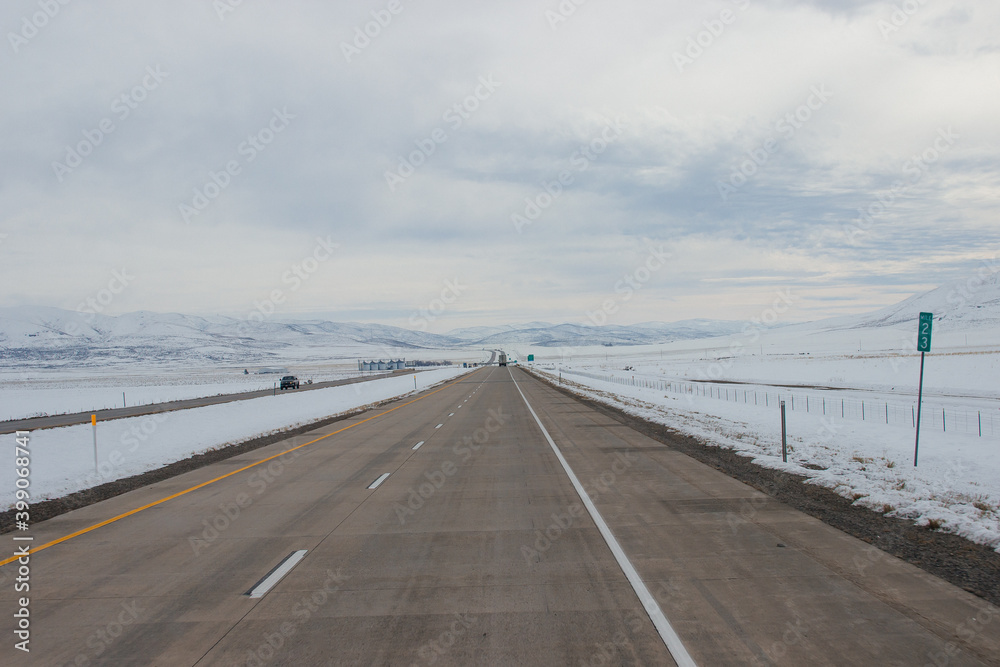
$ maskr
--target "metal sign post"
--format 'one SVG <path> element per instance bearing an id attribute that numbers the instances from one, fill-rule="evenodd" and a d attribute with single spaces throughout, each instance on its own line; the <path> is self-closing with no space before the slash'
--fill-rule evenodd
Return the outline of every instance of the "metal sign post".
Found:
<path id="1" fill-rule="evenodd" d="M 781 400 L 780 403 L 781 427 L 782 457 L 783 462 L 787 464 L 787 450 L 786 427 L 786 412 L 785 401 Z"/>
<path id="2" fill-rule="evenodd" d="M 933 314 L 922 312 L 920 315 L 918 329 L 918 344 L 917 348 L 921 353 L 920 375 L 918 393 L 918 402 L 916 420 L 916 428 L 914 458 L 914 466 L 917 467 L 918 462 L 919 436 L 921 419 L 922 395 L 925 355 L 931 348 L 931 342 L 933 322 Z"/>

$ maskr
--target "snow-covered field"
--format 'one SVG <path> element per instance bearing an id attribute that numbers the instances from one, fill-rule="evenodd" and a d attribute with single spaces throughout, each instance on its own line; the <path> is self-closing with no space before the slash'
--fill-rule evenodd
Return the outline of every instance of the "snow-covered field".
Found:
<path id="1" fill-rule="evenodd" d="M 918 400 L 919 358 L 838 356 L 830 358 L 777 356 L 770 359 L 761 357 L 729 361 L 729 371 L 722 379 L 712 382 L 705 371 L 720 362 L 700 360 L 629 359 L 628 363 L 583 361 L 559 365 L 567 372 L 634 386 L 655 388 L 766 407 L 777 406 L 779 400 L 785 400 L 789 411 L 801 411 L 879 424 L 915 426 Z M 922 407 L 922 430 L 934 430 L 950 434 L 965 433 L 1000 439 L 1000 402 L 990 384 L 1000 371 L 1000 355 L 976 352 L 968 354 L 955 353 L 927 357 Z M 952 378 L 950 384 L 965 382 L 967 387 L 944 386 L 945 378 Z M 894 386 L 878 381 L 892 376 Z"/>
<path id="2" fill-rule="evenodd" d="M 413 392 L 415 377 L 420 391 L 469 371 L 461 368 L 448 368 L 337 387 L 273 396 L 141 417 L 113 420 L 98 424 L 98 465 L 95 473 L 92 426 L 84 425 L 35 431 L 30 434 L 30 492 L 33 501 L 58 497 L 102 483 L 147 471 L 196 454 L 273 432 L 287 429 Z M 15 470 L 13 466 L 2 466 L 0 472 L 0 508 L 9 508 L 15 501 Z M 7 436 L 13 445 L 14 434 Z"/>
<path id="3" fill-rule="evenodd" d="M 215 367 L 181 368 L 176 364 L 171 367 L 150 369 L 145 373 L 124 373 L 119 369 L 78 369 L 15 371 L 0 372 L 0 421 L 33 417 L 82 412 L 149 404 L 266 389 L 271 389 L 284 373 L 256 374 L 257 367 L 250 366 L 248 375 L 243 375 L 243 368 Z M 356 364 L 292 366 L 287 372 L 298 376 L 302 382 L 310 379 L 319 382 L 360 376 Z"/>
<path id="4" fill-rule="evenodd" d="M 913 418 L 919 374 L 919 357 L 910 346 L 896 346 L 902 331 L 851 331 L 790 338 L 782 329 L 762 335 L 755 348 L 732 346 L 741 338 L 665 346 L 643 349 L 562 349 L 557 357 L 536 354 L 535 370 L 568 384 L 580 393 L 712 443 L 744 452 L 762 465 L 803 475 L 812 483 L 828 487 L 866 507 L 952 532 L 1000 550 L 1000 343 L 995 332 L 976 331 L 975 346 L 963 347 L 965 336 L 953 336 L 954 344 L 927 355 L 918 468 L 913 465 L 915 437 Z M 789 463 L 782 462 L 779 398 L 786 401 Z M 858 350 L 858 336 L 868 338 L 868 349 Z M 980 416 L 984 427 L 980 437 L 978 428 Z"/>

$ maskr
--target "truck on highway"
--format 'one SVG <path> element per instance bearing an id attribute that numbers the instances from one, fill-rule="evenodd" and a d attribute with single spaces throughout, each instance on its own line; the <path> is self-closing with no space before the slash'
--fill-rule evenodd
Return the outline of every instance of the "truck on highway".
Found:
<path id="1" fill-rule="evenodd" d="M 280 390 L 291 389 L 298 389 L 300 386 L 300 382 L 298 378 L 294 376 L 289 375 L 281 378 L 280 385 Z"/>
<path id="2" fill-rule="evenodd" d="M 503 367 L 507 366 L 507 357 L 505 353 L 501 352 L 500 354 L 499 352 L 499 366 Z"/>

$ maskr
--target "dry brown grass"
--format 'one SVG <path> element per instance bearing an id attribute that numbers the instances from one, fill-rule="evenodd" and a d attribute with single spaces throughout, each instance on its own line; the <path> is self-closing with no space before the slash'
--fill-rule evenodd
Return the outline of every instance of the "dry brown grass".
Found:
<path id="1" fill-rule="evenodd" d="M 993 506 L 982 500 L 977 500 L 972 503 L 975 508 L 985 513 L 1000 513 L 1000 506 Z"/>

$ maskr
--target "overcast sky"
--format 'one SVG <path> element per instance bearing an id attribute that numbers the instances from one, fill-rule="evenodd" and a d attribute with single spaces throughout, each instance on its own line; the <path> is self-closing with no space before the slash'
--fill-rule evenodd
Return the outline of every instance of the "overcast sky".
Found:
<path id="1" fill-rule="evenodd" d="M 721 0 L 716 2 L 571 0 L 282 2 L 215 0 L 106 1 L 9 0 L 0 5 L 0 118 L 0 306 L 33 304 L 75 309 L 89 298 L 109 315 L 139 310 L 239 316 L 273 309 L 277 317 L 319 312 L 341 321 L 369 321 L 443 331 L 459 326 L 540 320 L 576 323 L 755 317 L 782 295 L 794 303 L 785 318 L 800 320 L 864 311 L 975 272 L 1000 246 L 1000 4 L 992 0 L 866 2 L 862 0 Z"/>

